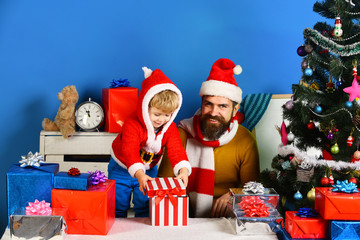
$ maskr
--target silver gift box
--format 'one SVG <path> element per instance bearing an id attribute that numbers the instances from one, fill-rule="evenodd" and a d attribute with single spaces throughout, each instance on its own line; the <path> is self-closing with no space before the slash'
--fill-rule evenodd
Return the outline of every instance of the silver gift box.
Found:
<path id="1" fill-rule="evenodd" d="M 66 224 L 62 216 L 49 216 L 27 215 L 25 213 L 25 209 L 17 209 L 14 213 L 10 215 L 10 234 L 12 240 L 18 239 L 25 240 L 31 239 L 32 240 L 64 240 Z"/>
<path id="2" fill-rule="evenodd" d="M 271 188 L 265 188 L 263 193 L 256 193 L 246 192 L 241 188 L 231 188 L 229 190 L 230 196 L 227 208 L 226 216 L 233 229 L 235 234 L 240 235 L 275 235 L 275 231 L 279 228 L 279 224 L 275 221 L 282 219 L 280 214 L 277 209 L 279 201 L 279 196 L 275 190 Z M 265 217 L 252 217 L 246 216 L 245 212 L 242 210 L 238 204 L 247 196 L 256 196 L 264 202 L 265 206 L 269 208 L 269 216 Z"/>

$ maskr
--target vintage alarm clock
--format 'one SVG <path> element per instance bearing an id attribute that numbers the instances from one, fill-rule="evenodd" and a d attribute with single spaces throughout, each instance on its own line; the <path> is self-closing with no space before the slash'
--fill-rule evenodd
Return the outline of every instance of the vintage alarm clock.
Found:
<path id="1" fill-rule="evenodd" d="M 100 104 L 97 103 L 93 101 L 92 101 L 90 97 L 89 99 L 90 100 L 80 103 L 76 109 L 75 114 L 75 119 L 76 123 L 79 127 L 81 129 L 85 131 L 94 131 L 99 129 L 103 123 L 104 117 L 104 112 Z"/>

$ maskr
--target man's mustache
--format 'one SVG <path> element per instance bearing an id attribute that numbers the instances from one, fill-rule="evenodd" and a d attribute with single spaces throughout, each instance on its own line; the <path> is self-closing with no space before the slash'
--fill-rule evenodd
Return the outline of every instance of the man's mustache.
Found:
<path id="1" fill-rule="evenodd" d="M 204 114 L 202 117 L 203 120 L 216 120 L 222 122 L 225 120 L 223 117 L 219 116 L 213 116 L 209 114 Z"/>

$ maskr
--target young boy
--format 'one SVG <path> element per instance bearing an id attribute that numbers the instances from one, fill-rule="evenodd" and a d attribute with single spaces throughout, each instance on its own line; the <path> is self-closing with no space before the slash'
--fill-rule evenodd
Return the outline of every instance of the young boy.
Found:
<path id="1" fill-rule="evenodd" d="M 108 178 L 116 180 L 116 198 L 115 213 L 116 217 L 127 217 L 127 211 L 130 206 L 130 199 L 132 191 L 135 217 L 147 217 L 149 213 L 148 199 L 145 195 L 145 185 L 148 180 L 153 180 L 157 173 L 157 165 L 161 158 L 165 147 L 167 148 L 167 153 L 177 179 L 182 179 L 186 187 L 188 181 L 188 177 L 191 172 L 191 167 L 181 141 L 180 136 L 175 123 L 173 122 L 181 106 L 182 100 L 181 92 L 169 78 L 165 76 L 161 70 L 157 69 L 152 71 L 144 66 L 145 80 L 143 81 L 138 102 L 136 116 L 130 117 L 125 122 L 123 126 L 122 133 L 117 136 L 112 144 L 111 155 L 111 159 L 108 166 Z"/>

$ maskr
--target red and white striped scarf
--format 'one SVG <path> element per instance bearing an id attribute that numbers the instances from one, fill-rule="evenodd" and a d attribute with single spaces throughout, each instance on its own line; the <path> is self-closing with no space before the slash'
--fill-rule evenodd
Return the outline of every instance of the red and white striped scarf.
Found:
<path id="1" fill-rule="evenodd" d="M 237 115 L 232 119 L 229 128 L 218 140 L 212 141 L 206 139 L 201 132 L 200 125 L 200 111 L 197 111 L 193 117 L 180 121 L 179 126 L 185 130 L 188 134 L 187 144 L 186 145 L 186 151 L 193 171 L 189 177 L 189 182 L 187 187 L 190 199 L 190 203 L 196 217 L 208 217 L 211 211 L 213 199 L 215 176 L 215 165 L 213 148 L 224 145 L 231 141 L 237 132 L 238 124 Z"/>

